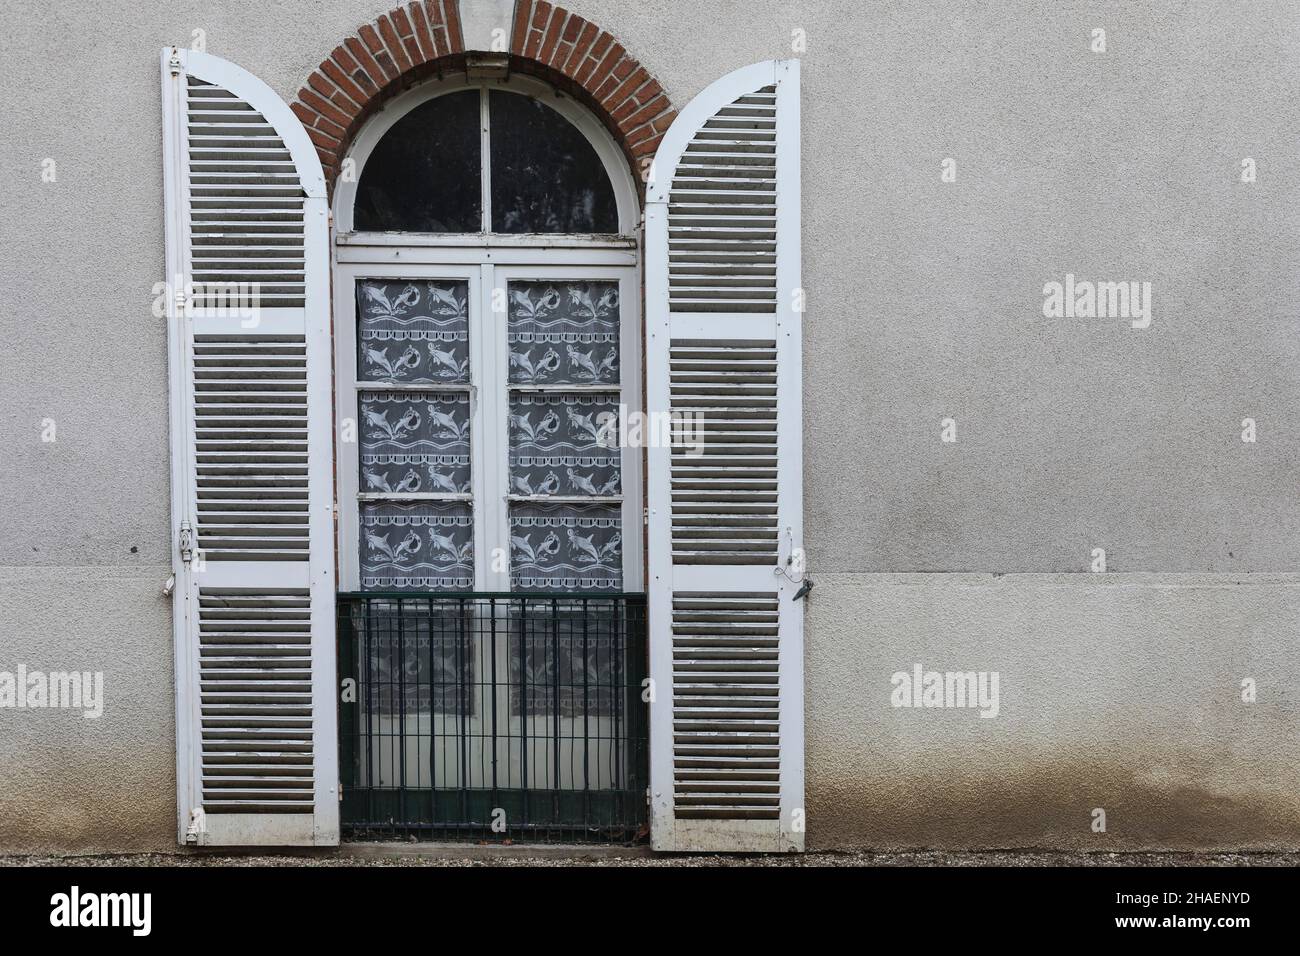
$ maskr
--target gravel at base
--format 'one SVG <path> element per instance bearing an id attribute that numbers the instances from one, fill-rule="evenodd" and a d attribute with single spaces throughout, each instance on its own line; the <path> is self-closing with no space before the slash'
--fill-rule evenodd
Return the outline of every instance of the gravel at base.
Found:
<path id="1" fill-rule="evenodd" d="M 502 866 L 701 867 L 746 866 L 778 867 L 945 866 L 1008 866 L 1013 867 L 1080 866 L 1300 866 L 1300 852 L 1272 853 L 1093 853 L 1030 851 L 952 852 L 941 851 L 808 853 L 801 855 L 682 855 L 602 859 L 581 858 L 538 858 L 508 855 L 486 859 L 456 858 L 452 849 L 438 858 L 400 856 L 382 859 L 361 859 L 332 852 L 289 855 L 150 854 L 82 856 L 0 856 L 0 866 L 257 866 L 262 867 L 327 866 L 410 866 L 431 867 Z"/>

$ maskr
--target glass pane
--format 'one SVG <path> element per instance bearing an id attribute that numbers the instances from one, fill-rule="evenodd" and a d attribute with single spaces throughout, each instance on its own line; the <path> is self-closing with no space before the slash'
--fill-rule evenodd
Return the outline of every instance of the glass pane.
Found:
<path id="1" fill-rule="evenodd" d="M 596 152 L 586 138 L 556 111 L 529 96 L 493 90 L 490 94 L 492 231 L 502 233 L 618 233 L 617 210 L 612 185 Z"/>
<path id="2" fill-rule="evenodd" d="M 360 513 L 361 542 L 360 549 L 361 585 L 364 590 L 446 590 L 469 591 L 474 587 L 472 511 L 469 502 L 381 502 L 362 502 Z"/>
<path id="3" fill-rule="evenodd" d="M 511 551 L 511 588 L 518 591 L 555 590 L 621 590 L 621 513 L 618 505 L 592 505 L 520 503 L 512 505 L 510 516 Z"/>
<path id="4" fill-rule="evenodd" d="M 470 420 L 469 397 L 467 393 L 364 391 L 359 395 L 360 427 L 360 490 L 369 493 L 468 493 L 470 489 Z"/>
<path id="5" fill-rule="evenodd" d="M 620 449 L 616 446 L 617 396 L 517 394 L 512 396 L 510 414 L 510 493 L 516 495 L 616 495 L 620 493 Z"/>
<path id="6" fill-rule="evenodd" d="M 478 90 L 467 90 L 436 97 L 405 115 L 385 134 L 368 159 L 359 179 L 354 212 L 354 228 L 364 231 L 407 231 L 457 233 L 482 231 L 481 176 L 480 95 Z"/>
<path id="7" fill-rule="evenodd" d="M 409 282 L 404 280 L 368 279 L 357 281 L 358 347 L 358 380 L 363 381 L 386 381 L 406 383 L 469 382 L 468 282 L 450 280 Z"/>
<path id="8" fill-rule="evenodd" d="M 511 384 L 601 384 L 617 386 L 619 382 L 619 332 L 620 318 L 618 285 L 615 281 L 508 282 L 508 311 L 509 379 Z"/>

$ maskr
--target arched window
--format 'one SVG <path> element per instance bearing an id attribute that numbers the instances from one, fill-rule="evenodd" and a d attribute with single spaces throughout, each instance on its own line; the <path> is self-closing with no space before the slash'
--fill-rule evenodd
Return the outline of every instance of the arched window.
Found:
<path id="1" fill-rule="evenodd" d="M 370 155 L 356 192 L 355 225 L 358 230 L 445 233 L 618 233 L 618 220 L 613 186 L 593 146 L 568 120 L 538 99 L 512 92 L 476 88 L 441 95 L 411 110 L 393 125 Z"/>
<path id="2" fill-rule="evenodd" d="M 356 175 L 341 177 L 336 197 L 335 289 L 340 428 L 354 428 L 356 442 L 340 444 L 340 570 L 344 589 L 419 591 L 556 591 L 613 592 L 641 589 L 641 451 L 617 440 L 640 398 L 638 194 L 622 154 L 602 124 L 577 104 L 530 77 L 503 81 L 429 83 L 394 100 L 360 132 L 348 157 Z"/>

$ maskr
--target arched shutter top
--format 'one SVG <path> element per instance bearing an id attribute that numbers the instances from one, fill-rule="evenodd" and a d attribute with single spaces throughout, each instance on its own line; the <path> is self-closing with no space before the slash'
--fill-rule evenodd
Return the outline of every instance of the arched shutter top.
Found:
<path id="1" fill-rule="evenodd" d="M 173 74 L 184 74 L 190 79 L 216 87 L 229 93 L 231 100 L 245 103 L 260 115 L 280 139 L 288 152 L 304 195 L 308 198 L 325 198 L 327 194 L 323 170 L 315 147 L 302 124 L 285 103 L 266 83 L 234 63 L 209 54 L 181 48 L 163 48 L 162 55 L 164 70 Z M 196 103 L 190 109 L 198 108 Z"/>

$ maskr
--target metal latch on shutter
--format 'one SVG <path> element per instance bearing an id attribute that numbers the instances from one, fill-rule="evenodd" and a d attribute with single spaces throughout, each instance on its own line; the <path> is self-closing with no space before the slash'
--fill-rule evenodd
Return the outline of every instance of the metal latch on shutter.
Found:
<path id="1" fill-rule="evenodd" d="M 179 551 L 182 562 L 187 564 L 192 562 L 194 555 L 194 535 L 192 527 L 188 520 L 183 520 L 180 525 L 179 532 Z"/>

